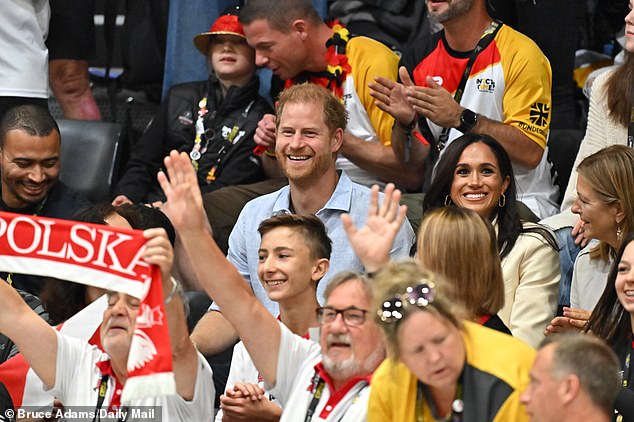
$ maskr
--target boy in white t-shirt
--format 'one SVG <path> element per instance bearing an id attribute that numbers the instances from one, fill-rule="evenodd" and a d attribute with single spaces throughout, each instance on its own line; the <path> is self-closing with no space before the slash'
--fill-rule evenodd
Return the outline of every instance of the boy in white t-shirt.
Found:
<path id="1" fill-rule="evenodd" d="M 331 252 L 331 241 L 321 220 L 313 215 L 280 214 L 263 221 L 258 228 L 261 238 L 258 271 L 259 278 L 270 299 L 278 303 L 280 312 L 278 318 L 283 323 L 295 334 L 309 338 L 309 329 L 319 326 L 315 310 L 320 306 L 316 298 L 316 285 L 329 268 L 329 260 Z M 246 417 L 250 420 L 279 420 L 282 412 L 279 402 L 265 392 L 263 380 L 250 358 L 243 343 L 239 342 L 234 349 L 228 380 L 226 393 L 220 397 L 221 407 L 215 418 L 216 422 L 242 420 Z M 251 400 L 252 396 L 261 396 L 260 400 Z"/>

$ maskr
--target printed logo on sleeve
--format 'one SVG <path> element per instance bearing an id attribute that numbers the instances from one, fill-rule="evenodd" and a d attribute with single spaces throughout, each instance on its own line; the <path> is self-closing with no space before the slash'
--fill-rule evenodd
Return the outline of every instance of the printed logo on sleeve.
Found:
<path id="1" fill-rule="evenodd" d="M 529 117 L 532 123 L 537 126 L 544 127 L 547 123 L 549 119 L 550 107 L 547 103 L 539 103 L 535 102 L 530 108 Z"/>

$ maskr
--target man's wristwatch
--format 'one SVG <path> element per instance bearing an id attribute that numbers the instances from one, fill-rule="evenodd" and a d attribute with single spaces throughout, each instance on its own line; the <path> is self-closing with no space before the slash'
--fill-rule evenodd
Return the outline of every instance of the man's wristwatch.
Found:
<path id="1" fill-rule="evenodd" d="M 465 108 L 461 113 L 460 118 L 460 124 L 457 129 L 464 134 L 469 132 L 477 125 L 478 117 L 477 113 L 476 113 L 471 110 Z"/>

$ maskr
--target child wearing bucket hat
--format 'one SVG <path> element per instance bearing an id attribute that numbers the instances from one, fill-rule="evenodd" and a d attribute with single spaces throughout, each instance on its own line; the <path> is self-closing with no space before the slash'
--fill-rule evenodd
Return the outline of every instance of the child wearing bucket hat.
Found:
<path id="1" fill-rule="evenodd" d="M 264 114 L 272 112 L 271 106 L 258 94 L 259 84 L 255 71 L 254 51 L 246 42 L 244 32 L 236 14 L 232 11 L 221 15 L 212 25 L 209 31 L 196 35 L 193 41 L 198 50 L 207 57 L 210 74 L 208 80 L 179 84 L 172 87 L 163 101 L 157 114 L 135 146 L 123 176 L 115 188 L 113 204 L 117 205 L 129 202 L 151 202 L 164 200 L 156 179 L 156 173 L 162 166 L 162 160 L 172 149 L 187 152 L 197 173 L 199 184 L 203 192 L 210 192 L 224 186 L 257 182 L 264 179 L 260 158 L 253 155 L 254 144 L 253 137 L 259 120 Z"/>
<path id="2" fill-rule="evenodd" d="M 195 36 L 193 41 L 196 47 L 202 54 L 207 55 L 210 44 L 215 35 L 232 35 L 247 40 L 242 26 L 239 22 L 237 14 L 228 13 L 219 17 L 212 25 L 209 31 L 201 33 Z"/>

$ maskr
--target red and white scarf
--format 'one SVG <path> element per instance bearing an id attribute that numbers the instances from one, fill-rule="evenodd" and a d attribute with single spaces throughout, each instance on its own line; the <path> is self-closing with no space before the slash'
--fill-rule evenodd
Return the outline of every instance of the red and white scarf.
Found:
<path id="1" fill-rule="evenodd" d="M 172 368 L 171 349 L 164 305 L 160 269 L 143 261 L 142 249 L 146 241 L 141 231 L 121 229 L 115 227 L 33 216 L 0 212 L 0 271 L 53 277 L 124 293 L 142 299 L 127 364 L 128 374 L 122 397 L 122 404 L 128 404 L 133 400 L 176 393 Z"/>

